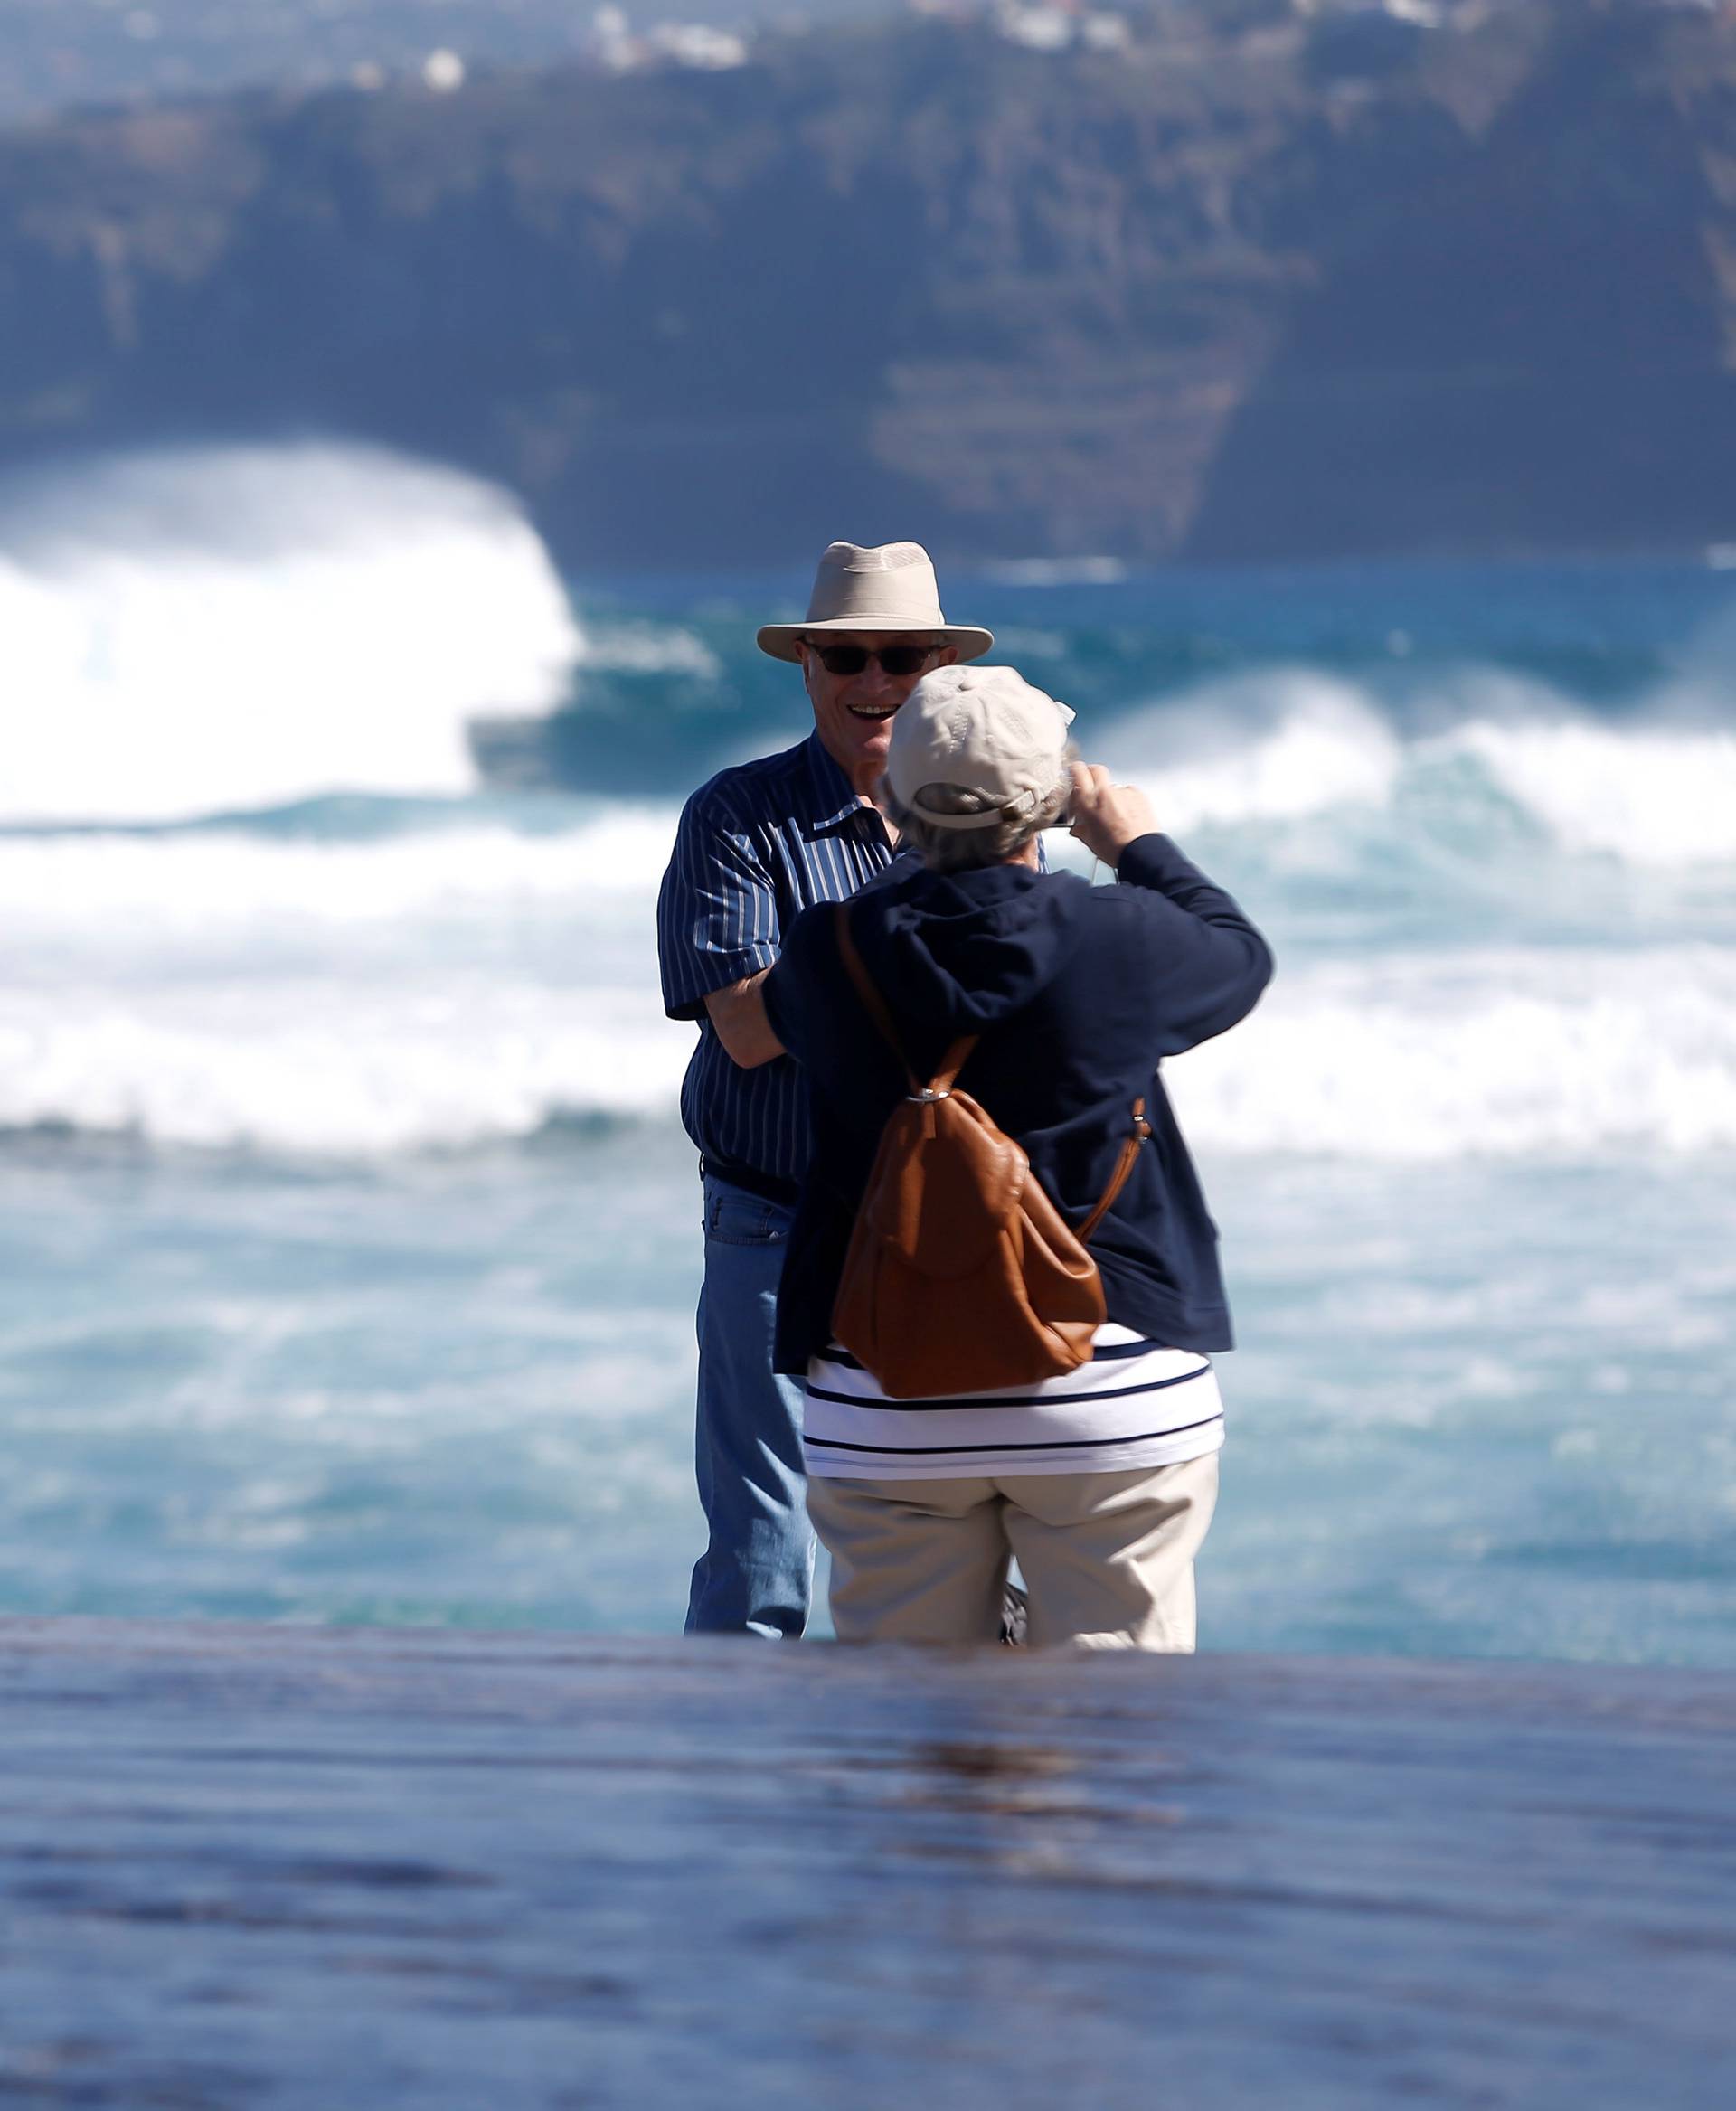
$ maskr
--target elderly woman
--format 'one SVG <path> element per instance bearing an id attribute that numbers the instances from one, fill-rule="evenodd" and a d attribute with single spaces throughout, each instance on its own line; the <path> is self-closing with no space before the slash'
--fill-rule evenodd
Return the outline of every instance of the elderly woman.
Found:
<path id="1" fill-rule="evenodd" d="M 1143 1098 L 1153 1134 L 1090 1242 L 1109 1315 L 1079 1370 L 1021 1387 L 895 1400 L 835 1339 L 831 1319 L 853 1226 L 886 1120 L 908 1089 L 907 1073 L 871 1019 L 843 958 L 832 910 L 807 911 L 794 923 L 764 991 L 769 1022 L 810 1082 L 813 1157 L 788 1245 L 778 1304 L 777 1367 L 806 1380 L 805 1445 L 812 1519 L 832 1558 L 831 1614 L 842 1641 L 993 1642 L 1010 1560 L 1016 1555 L 1031 1595 L 1029 1641 L 1185 1652 L 1195 1641 L 1193 1565 L 1213 1510 L 1223 1418 L 1211 1356 L 1231 1344 L 1212 1223 L 1156 1070 L 1160 1060 L 1226 1030 L 1249 1013 L 1271 973 L 1267 946 L 1238 908 L 1159 833 L 1145 795 L 1068 759 L 1069 712 L 1006 668 L 939 669 L 920 683 L 895 719 L 880 804 L 910 852 L 854 901 L 848 931 L 917 1077 L 929 1077 L 958 1036 L 980 1035 L 959 1082 L 1028 1155 L 1032 1173 L 1076 1231 L 1092 1213 L 1124 1150 L 1132 1103 Z M 1074 835 L 1118 874 L 1113 888 L 1042 869 L 1039 834 L 1066 815 Z"/>

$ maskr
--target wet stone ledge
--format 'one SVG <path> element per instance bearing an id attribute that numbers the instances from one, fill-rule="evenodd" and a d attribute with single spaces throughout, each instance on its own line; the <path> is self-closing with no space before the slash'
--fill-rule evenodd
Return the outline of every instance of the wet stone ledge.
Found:
<path id="1" fill-rule="evenodd" d="M 754 1645 L 54 1621 L 0 1623 L 0 2106 L 452 2111 L 631 2106 L 948 2107 L 1329 2111 L 1393 2104 L 1726 2111 L 1736 2099 L 1736 1679 L 1715 1674 L 1332 1660 L 927 1657 Z"/>

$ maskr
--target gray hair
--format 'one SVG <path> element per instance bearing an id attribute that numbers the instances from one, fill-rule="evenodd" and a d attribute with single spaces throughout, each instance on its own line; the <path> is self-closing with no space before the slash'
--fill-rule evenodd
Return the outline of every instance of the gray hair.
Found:
<path id="1" fill-rule="evenodd" d="M 996 825 L 968 830 L 939 828 L 900 802 L 883 777 L 876 792 L 880 805 L 902 841 L 917 852 L 929 870 L 943 873 L 1004 863 L 1021 851 L 1064 812 L 1072 790 L 1071 766 L 1064 762 L 1053 787 L 1034 807 L 1025 812 L 1004 813 Z M 990 797 L 986 793 L 950 784 L 932 784 L 920 787 L 920 796 L 931 812 L 972 815 L 995 810 Z"/>

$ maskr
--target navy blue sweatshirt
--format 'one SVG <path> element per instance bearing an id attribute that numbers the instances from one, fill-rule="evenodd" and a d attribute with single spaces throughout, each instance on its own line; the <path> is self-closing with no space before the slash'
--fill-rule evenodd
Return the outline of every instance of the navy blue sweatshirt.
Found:
<path id="1" fill-rule="evenodd" d="M 1252 1007 L 1272 972 L 1269 947 L 1232 900 L 1195 869 L 1165 835 L 1150 834 L 1123 852 L 1117 885 L 1094 888 L 1080 877 L 1007 864 L 943 876 L 904 860 L 854 898 L 851 931 L 920 1078 L 931 1076 L 955 1037 L 982 1033 L 958 1082 L 1026 1152 L 1034 1173 L 1076 1228 L 1107 1187 L 1141 1095 L 1155 1136 L 1092 1241 L 1110 1319 L 1163 1344 L 1210 1352 L 1232 1345 L 1212 1223 L 1156 1066 L 1238 1023 Z M 797 916 L 762 990 L 772 1028 L 808 1076 L 812 1154 L 785 1262 L 778 1314 L 775 1367 L 798 1376 L 831 1340 L 830 1317 L 853 1225 L 887 1117 L 907 1088 L 901 1070 L 859 1001 L 838 952 L 828 905 Z"/>

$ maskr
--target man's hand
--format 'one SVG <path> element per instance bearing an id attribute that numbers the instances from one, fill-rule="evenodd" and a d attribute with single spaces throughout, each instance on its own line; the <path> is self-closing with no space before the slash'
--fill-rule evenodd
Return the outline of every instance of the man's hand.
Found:
<path id="1" fill-rule="evenodd" d="M 744 980 L 707 994 L 704 1001 L 709 1017 L 725 1050 L 736 1065 L 745 1069 L 759 1067 L 787 1053 L 769 1025 L 760 988 L 770 970 L 767 968 Z"/>
<path id="2" fill-rule="evenodd" d="M 1104 863 L 1116 868 L 1124 851 L 1132 842 L 1159 830 L 1156 814 L 1146 794 L 1132 786 L 1114 784 L 1107 768 L 1075 762 L 1071 765 L 1073 788 L 1070 804 L 1071 834 Z"/>

